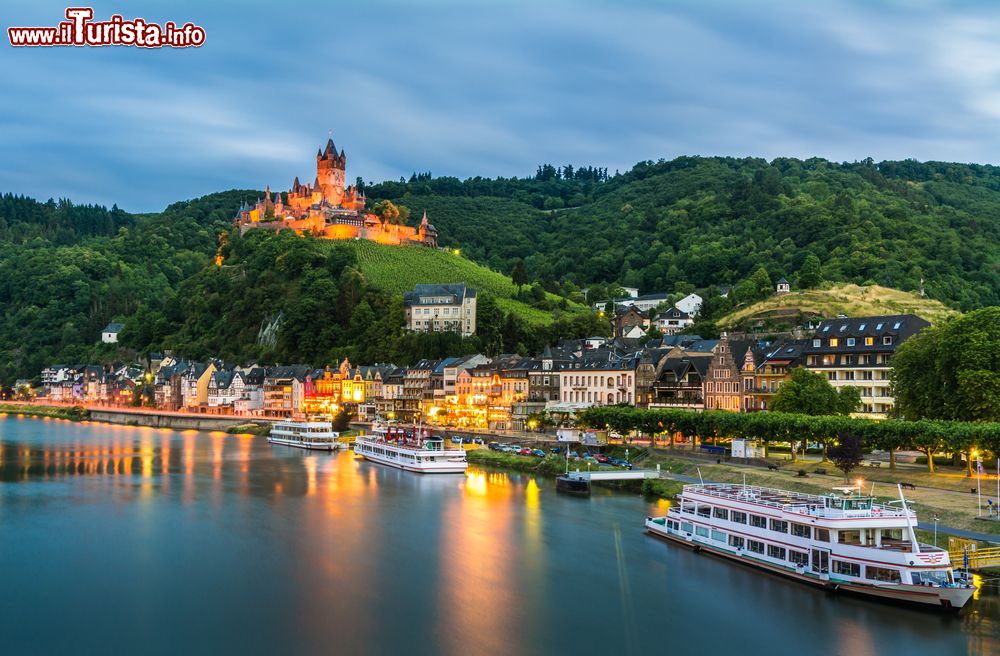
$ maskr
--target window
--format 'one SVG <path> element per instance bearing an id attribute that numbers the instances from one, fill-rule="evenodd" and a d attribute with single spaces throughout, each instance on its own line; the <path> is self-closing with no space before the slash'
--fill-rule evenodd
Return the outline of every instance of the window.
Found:
<path id="1" fill-rule="evenodd" d="M 858 330 L 860 331 L 864 331 L 866 327 L 866 323 L 862 323 L 861 325 L 860 323 Z"/>
<path id="2" fill-rule="evenodd" d="M 729 545 L 735 548 L 740 549 L 744 548 L 744 538 L 738 536 L 730 535 L 728 539 L 729 541 Z"/>
<path id="3" fill-rule="evenodd" d="M 891 345 L 892 343 L 893 338 L 890 336 L 883 336 L 883 345 Z"/>
<path id="4" fill-rule="evenodd" d="M 770 529 L 777 532 L 786 533 L 788 532 L 788 522 L 783 520 L 770 519 Z"/>
<path id="5" fill-rule="evenodd" d="M 808 554 L 805 552 L 801 552 L 793 550 L 790 550 L 788 554 L 788 559 L 794 564 L 803 566 L 807 566 L 808 562 Z"/>
<path id="6" fill-rule="evenodd" d="M 710 517 L 712 508 L 711 506 L 699 506 L 697 509 L 697 514 L 702 517 Z"/>
<path id="7" fill-rule="evenodd" d="M 829 342 L 829 346 L 832 347 L 837 347 L 839 344 L 839 339 L 837 338 L 830 338 Z"/>
<path id="8" fill-rule="evenodd" d="M 819 339 L 814 339 L 812 344 L 814 348 L 819 348 L 821 345 L 821 340 Z"/>
<path id="9" fill-rule="evenodd" d="M 874 343 L 874 338 L 869 336 L 864 338 L 864 344 L 867 346 L 872 346 Z"/>
<path id="10" fill-rule="evenodd" d="M 726 542 L 727 535 L 725 533 L 713 529 L 711 532 L 711 539 L 715 541 L 722 542 Z"/>
<path id="11" fill-rule="evenodd" d="M 791 534 L 796 537 L 809 538 L 811 534 L 811 527 L 809 526 L 796 523 L 791 523 Z"/>
<path id="12" fill-rule="evenodd" d="M 860 577 L 860 565 L 856 563 L 852 563 L 835 559 L 832 559 L 832 572 L 836 574 L 847 576 Z"/>
<path id="13" fill-rule="evenodd" d="M 767 545 L 767 555 L 772 558 L 783 560 L 785 560 L 786 554 L 786 550 L 785 548 L 773 545 Z"/>
<path id="14" fill-rule="evenodd" d="M 901 326 L 901 322 L 896 322 L 895 324 L 894 322 L 893 329 L 895 330 L 899 330 Z"/>
<path id="15" fill-rule="evenodd" d="M 709 528 L 701 526 L 696 526 L 695 531 L 698 536 L 704 537 L 708 537 L 709 533 Z"/>
<path id="16" fill-rule="evenodd" d="M 754 527 L 761 528 L 766 528 L 767 524 L 767 521 L 765 517 L 751 514 L 750 517 L 750 525 Z"/>
<path id="17" fill-rule="evenodd" d="M 730 512 L 730 521 L 745 524 L 746 522 L 746 513 L 734 510 Z"/>
<path id="18" fill-rule="evenodd" d="M 871 580 L 897 583 L 901 583 L 901 576 L 900 571 L 895 569 L 872 566 L 865 566 L 866 577 Z"/>
<path id="19" fill-rule="evenodd" d="M 762 554 L 765 552 L 765 547 L 764 543 L 758 541 L 752 540 L 747 540 L 746 544 L 748 550 L 755 553 Z"/>
<path id="20" fill-rule="evenodd" d="M 689 522 L 681 522 L 681 529 L 683 532 L 690 533 L 692 532 L 693 525 Z"/>
<path id="21" fill-rule="evenodd" d="M 713 517 L 723 519 L 728 519 L 728 510 L 724 508 L 714 507 L 712 513 Z"/>
<path id="22" fill-rule="evenodd" d="M 851 347 L 855 346 L 856 342 L 855 338 L 851 337 L 847 338 L 847 346 Z"/>
<path id="23" fill-rule="evenodd" d="M 884 323 L 881 323 L 881 322 L 877 324 L 875 329 L 878 331 L 882 330 Z"/>
<path id="24" fill-rule="evenodd" d="M 817 541 L 830 542 L 829 530 L 827 529 L 816 527 L 815 532 L 814 539 Z"/>

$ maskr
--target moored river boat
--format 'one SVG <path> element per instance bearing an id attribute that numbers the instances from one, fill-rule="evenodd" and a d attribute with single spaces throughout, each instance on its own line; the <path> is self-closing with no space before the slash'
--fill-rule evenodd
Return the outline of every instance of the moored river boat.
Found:
<path id="1" fill-rule="evenodd" d="M 871 497 L 860 495 L 815 495 L 762 487 L 731 484 L 685 485 L 676 505 L 663 517 L 647 517 L 645 527 L 649 533 L 699 550 L 814 585 L 883 599 L 946 608 L 962 608 L 972 597 L 976 587 L 955 573 L 946 550 L 917 542 L 914 530 L 916 515 L 907 508 L 901 489 L 899 502 L 878 503 Z"/>

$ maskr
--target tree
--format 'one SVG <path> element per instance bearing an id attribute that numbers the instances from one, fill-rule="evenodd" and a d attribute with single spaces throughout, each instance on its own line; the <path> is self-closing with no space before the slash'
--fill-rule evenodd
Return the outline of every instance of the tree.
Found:
<path id="1" fill-rule="evenodd" d="M 844 472 L 845 480 L 849 480 L 850 473 L 861 464 L 864 454 L 864 446 L 861 439 L 857 436 L 852 434 L 841 434 L 838 438 L 837 444 L 829 450 L 830 456 L 837 468 Z"/>
<path id="2" fill-rule="evenodd" d="M 392 201 L 386 200 L 382 200 L 375 204 L 372 209 L 373 213 L 380 218 L 385 223 L 398 223 L 400 215 L 399 209 Z"/>
<path id="3" fill-rule="evenodd" d="M 1000 422 L 1000 307 L 991 307 L 969 313 L 949 320 L 939 326 L 926 329 L 901 344 L 892 360 L 892 386 L 896 401 L 894 411 L 898 416 L 908 419 L 935 419 Z"/>
<path id="4" fill-rule="evenodd" d="M 512 282 L 520 288 L 528 283 L 529 279 L 525 268 L 523 259 L 518 259 L 514 266 L 511 275 Z"/>
<path id="5" fill-rule="evenodd" d="M 834 388 L 822 374 L 814 373 L 798 366 L 791 373 L 790 380 L 781 384 L 771 406 L 772 411 L 813 415 L 847 415 L 855 411 L 860 403 L 860 397 L 858 389 L 854 387 Z"/>
<path id="6" fill-rule="evenodd" d="M 821 263 L 818 257 L 813 254 L 808 254 L 804 260 L 802 266 L 799 271 L 798 284 L 800 288 L 805 289 L 818 287 L 822 282 Z"/>
<path id="7" fill-rule="evenodd" d="M 334 431 L 341 432 L 348 430 L 351 417 L 351 413 L 344 408 L 341 408 L 332 419 L 332 427 Z"/>

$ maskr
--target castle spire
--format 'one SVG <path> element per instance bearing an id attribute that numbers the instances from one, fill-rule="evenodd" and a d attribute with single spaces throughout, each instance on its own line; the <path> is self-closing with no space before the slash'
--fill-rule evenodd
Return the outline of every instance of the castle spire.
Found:
<path id="1" fill-rule="evenodd" d="M 333 141 L 331 137 L 327 143 L 322 155 L 325 159 L 331 155 L 334 157 L 337 157 L 337 150 Z"/>

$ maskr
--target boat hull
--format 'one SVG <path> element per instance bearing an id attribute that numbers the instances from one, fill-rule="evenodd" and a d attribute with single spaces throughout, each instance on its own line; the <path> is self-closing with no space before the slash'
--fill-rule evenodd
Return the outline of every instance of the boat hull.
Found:
<path id="1" fill-rule="evenodd" d="M 573 478 L 566 476 L 559 476 L 556 480 L 556 490 L 563 493 L 581 496 L 586 496 L 590 494 L 591 490 L 589 481 L 582 479 Z"/>
<path id="2" fill-rule="evenodd" d="M 268 443 L 298 448 L 307 450 L 334 451 L 343 447 L 343 445 L 337 443 L 315 444 L 307 443 L 279 437 L 267 437 Z"/>
<path id="3" fill-rule="evenodd" d="M 974 590 L 966 588 L 942 588 L 904 584 L 889 586 L 868 585 L 824 579 L 812 574 L 800 573 L 762 561 L 746 557 L 706 544 L 669 533 L 665 527 L 648 520 L 645 527 L 649 534 L 700 552 L 704 552 L 807 584 L 833 591 L 840 591 L 885 601 L 925 607 L 957 610 L 963 607 L 974 594 Z"/>

